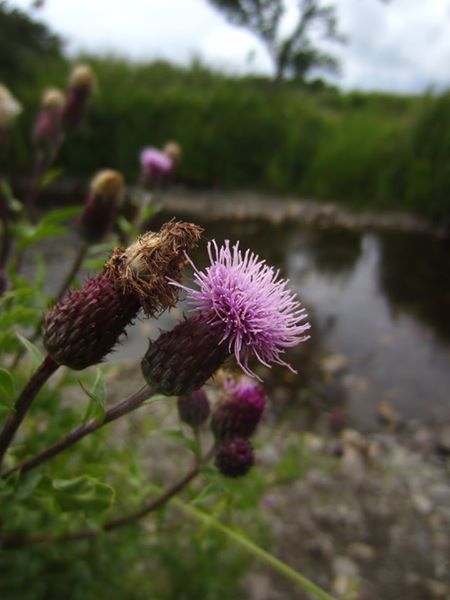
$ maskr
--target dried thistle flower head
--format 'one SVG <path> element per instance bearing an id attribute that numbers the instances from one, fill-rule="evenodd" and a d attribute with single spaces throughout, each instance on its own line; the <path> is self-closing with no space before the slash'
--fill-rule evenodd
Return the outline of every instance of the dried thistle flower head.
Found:
<path id="1" fill-rule="evenodd" d="M 124 193 L 124 181 L 123 177 L 119 172 L 112 170 L 102 170 L 92 179 L 90 187 L 90 192 L 86 200 L 84 208 L 79 219 L 79 228 L 81 236 L 90 243 L 96 242 L 102 239 L 112 228 L 114 223 L 118 208 L 123 199 Z"/>
<path id="2" fill-rule="evenodd" d="M 163 148 L 163 152 L 170 158 L 175 162 L 179 162 L 181 158 L 182 154 L 182 152 L 181 148 L 179 144 L 173 141 L 168 141 Z"/>
<path id="3" fill-rule="evenodd" d="M 60 90 L 56 88 L 47 88 L 43 93 L 41 103 L 42 108 L 48 108 L 53 110 L 56 112 L 61 112 L 64 106 L 65 102 L 65 97 L 64 93 Z"/>
<path id="4" fill-rule="evenodd" d="M 21 105 L 6 86 L 0 84 L 0 127 L 7 127 L 16 117 L 23 110 Z"/>
<path id="5" fill-rule="evenodd" d="M 116 249 L 104 268 L 104 276 L 119 280 L 124 291 L 134 293 L 138 296 L 144 311 L 148 315 L 153 315 L 169 307 L 173 307 L 178 299 L 178 291 L 167 279 L 178 281 L 187 262 L 186 253 L 190 252 L 197 244 L 203 231 L 199 226 L 189 223 L 171 221 L 162 226 L 158 233 L 148 232 L 140 237 L 137 241 L 126 249 Z"/>
<path id="6" fill-rule="evenodd" d="M 69 85 L 78 88 L 83 88 L 88 89 L 91 93 L 95 90 L 97 82 L 96 77 L 90 66 L 86 64 L 80 64 L 75 66 L 71 74 L 70 78 Z"/>
<path id="7" fill-rule="evenodd" d="M 106 169 L 98 172 L 91 181 L 90 186 L 90 190 L 93 195 L 107 196 L 113 199 L 121 198 L 124 192 L 124 178 L 120 172 L 110 169 Z"/>
<path id="8" fill-rule="evenodd" d="M 147 234 L 127 250 L 117 249 L 100 274 L 88 280 L 80 290 L 71 291 L 58 301 L 48 312 L 44 320 L 43 337 L 44 344 L 49 354 L 57 363 L 79 370 L 100 362 L 114 347 L 125 328 L 137 315 L 142 305 L 147 315 L 153 315 L 173 305 L 177 298 L 167 280 L 167 276 L 179 278 L 186 260 L 184 253 L 193 248 L 200 237 L 201 229 L 193 224 L 171 222 L 164 225 L 159 233 Z"/>

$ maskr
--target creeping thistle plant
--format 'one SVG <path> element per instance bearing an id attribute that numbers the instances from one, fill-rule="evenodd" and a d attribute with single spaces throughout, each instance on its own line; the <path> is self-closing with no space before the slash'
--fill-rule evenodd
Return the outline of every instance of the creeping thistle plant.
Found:
<path id="1" fill-rule="evenodd" d="M 211 488 L 220 507 L 230 493 L 239 493 L 241 482 L 259 460 L 254 438 L 269 400 L 254 370 L 255 361 L 267 367 L 278 364 L 295 372 L 284 356 L 288 349 L 307 340 L 309 327 L 305 311 L 278 272 L 249 250 L 241 250 L 238 244 L 208 242 L 209 265 L 203 270 L 196 269 L 189 255 L 201 242 L 201 227 L 172 219 L 156 231 L 139 232 L 148 215 L 139 198 L 130 222 L 121 213 L 127 193 L 121 173 L 104 169 L 93 178 L 84 207 L 56 210 L 39 219 L 36 202 L 44 179 L 66 135 L 82 125 L 96 82 L 91 70 L 83 64 L 74 71 L 65 97 L 54 89 L 46 92 L 32 132 L 37 154 L 28 197 L 21 203 L 15 200 L 3 173 L 0 190 L 3 244 L 0 278 L 1 307 L 0 432 L 0 551 L 31 552 L 35 546 L 46 549 L 61 541 L 100 540 L 109 532 L 126 529 L 173 500 L 180 511 L 213 528 L 207 536 L 211 542 L 216 534 L 228 536 L 318 598 L 331 598 L 325 592 L 224 524 L 211 503 Z M 106 390 L 112 374 L 110 365 L 98 367 L 121 340 L 126 328 L 139 317 L 157 317 L 177 304 L 180 294 L 186 295 L 191 308 L 176 326 L 152 339 L 141 363 L 141 386 L 122 395 Z M 74 217 L 81 240 L 75 260 L 50 303 L 44 291 L 45 264 L 38 259 L 33 280 L 18 274 L 25 248 L 65 232 L 64 220 Z M 180 156 L 179 146 L 170 142 L 161 153 L 148 148 L 141 154 L 141 185 L 157 187 L 171 175 Z M 145 440 L 150 432 L 170 441 L 170 472 L 185 469 L 172 484 L 161 482 L 173 476 L 157 470 L 160 457 L 155 457 L 155 476 L 161 483 L 152 482 L 145 466 Z M 74 282 L 87 254 L 99 252 L 98 241 L 115 242 L 114 228 L 120 223 L 122 244 L 103 257 L 103 265 L 77 288 Z M 167 413 L 174 405 L 171 397 L 177 397 L 177 425 L 166 428 Z M 185 283 L 184 270 L 193 267 L 193 287 Z M 2 97 L 19 113 L 16 100 L 0 94 L 0 116 Z M 197 501 L 191 504 L 175 497 L 181 493 Z M 154 534 L 164 536 L 164 519 Z M 231 368 L 243 371 L 244 377 L 222 368 Z M 173 443 L 179 444 L 179 461 L 174 453 Z M 12 117 L 0 125 L 11 127 Z M 143 435 L 129 434 L 139 428 Z"/>

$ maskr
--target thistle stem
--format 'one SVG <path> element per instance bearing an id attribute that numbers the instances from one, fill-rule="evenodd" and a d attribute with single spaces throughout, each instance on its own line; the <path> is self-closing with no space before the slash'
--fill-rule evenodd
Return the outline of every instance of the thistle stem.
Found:
<path id="1" fill-rule="evenodd" d="M 34 398 L 45 383 L 56 370 L 59 366 L 48 354 L 30 379 L 28 383 L 17 400 L 14 407 L 14 412 L 8 416 L 0 435 L 0 467 L 5 454 L 31 405 Z"/>
<path id="2" fill-rule="evenodd" d="M 87 253 L 90 246 L 88 242 L 83 241 L 76 255 L 70 270 L 61 284 L 57 293 L 54 298 L 55 302 L 61 299 L 65 293 L 72 283 L 78 272 L 85 258 Z"/>
<path id="3" fill-rule="evenodd" d="M 0 546 L 4 549 L 14 548 L 42 543 L 55 543 L 73 541 L 92 538 L 102 533 L 112 531 L 121 527 L 132 524 L 164 505 L 172 498 L 181 492 L 201 471 L 201 466 L 209 461 L 213 453 L 213 449 L 205 455 L 201 464 L 197 464 L 186 473 L 187 474 L 156 498 L 146 504 L 140 509 L 127 515 L 111 520 L 106 523 L 99 529 L 89 529 L 60 536 L 55 536 L 50 534 L 46 534 L 27 537 L 13 537 L 0 540 Z"/>
<path id="4" fill-rule="evenodd" d="M 72 431 L 65 437 L 36 456 L 10 469 L 1 475 L 1 478 L 5 478 L 14 472 L 18 471 L 22 474 L 46 462 L 65 450 L 87 435 L 92 433 L 99 429 L 105 425 L 136 409 L 153 393 L 149 386 L 145 385 L 136 392 L 127 398 L 117 403 L 105 411 L 105 416 L 102 421 L 92 420 L 78 427 Z"/>

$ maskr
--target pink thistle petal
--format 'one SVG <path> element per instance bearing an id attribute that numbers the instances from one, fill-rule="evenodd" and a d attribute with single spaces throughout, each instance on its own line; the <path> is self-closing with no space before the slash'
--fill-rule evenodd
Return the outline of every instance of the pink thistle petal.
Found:
<path id="1" fill-rule="evenodd" d="M 270 367 L 273 363 L 285 366 L 295 373 L 293 368 L 281 358 L 285 350 L 309 339 L 305 334 L 310 327 L 305 310 L 300 304 L 295 294 L 287 288 L 288 281 L 279 277 L 279 272 L 269 266 L 255 254 L 248 249 L 243 255 L 237 242 L 232 248 L 228 239 L 220 248 L 215 241 L 208 242 L 208 252 L 211 265 L 201 272 L 194 266 L 194 281 L 199 289 L 191 289 L 173 282 L 186 291 L 188 299 L 194 310 L 206 314 L 211 325 L 221 325 L 223 333 L 221 343 L 228 343 L 229 350 L 235 354 L 238 363 L 247 375 L 255 376 L 248 365 L 249 358 L 254 355 L 263 365 Z"/>

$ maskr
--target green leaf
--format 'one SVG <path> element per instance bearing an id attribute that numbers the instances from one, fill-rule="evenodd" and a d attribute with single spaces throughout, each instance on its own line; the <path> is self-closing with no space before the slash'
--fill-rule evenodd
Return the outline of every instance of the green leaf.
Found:
<path id="1" fill-rule="evenodd" d="M 83 390 L 90 399 L 90 401 L 87 407 L 83 420 L 84 424 L 91 419 L 95 419 L 99 421 L 103 421 L 106 411 L 106 394 L 107 396 L 106 384 L 101 370 L 97 369 L 95 381 L 90 391 L 86 390 L 80 380 L 79 384 Z"/>
<path id="2" fill-rule="evenodd" d="M 165 401 L 169 400 L 174 397 L 169 397 L 165 395 L 161 394 L 157 394 L 152 396 L 143 402 L 142 405 L 147 405 L 155 403 L 161 401 Z"/>
<path id="3" fill-rule="evenodd" d="M 21 307 L 20 306 L 3 313 L 0 317 L 0 329 L 5 330 L 13 325 L 18 325 L 29 326 L 35 323 L 38 314 L 42 310 L 33 308 Z"/>
<path id="4" fill-rule="evenodd" d="M 179 429 L 166 429 L 158 432 L 158 433 L 181 444 L 190 450 L 195 454 L 197 450 L 197 448 L 195 440 L 185 435 L 184 432 Z"/>
<path id="5" fill-rule="evenodd" d="M 64 173 L 64 169 L 60 168 L 54 168 L 47 171 L 42 179 L 41 178 L 40 185 L 40 189 L 43 189 L 59 178 L 60 178 L 63 173 Z"/>
<path id="6" fill-rule="evenodd" d="M 83 475 L 72 479 L 57 479 L 52 481 L 53 496 L 60 509 L 64 512 L 81 511 L 85 513 L 94 514 L 107 510 L 113 504 L 115 497 L 115 493 L 112 487 L 90 476 Z"/>
<path id="7" fill-rule="evenodd" d="M 70 219 L 79 214 L 81 210 L 79 206 L 73 205 L 72 206 L 56 209 L 52 211 L 45 215 L 41 222 L 45 225 L 54 224 L 60 224 Z"/>
<path id="8" fill-rule="evenodd" d="M 25 348 L 32 360 L 33 367 L 36 368 L 44 361 L 44 357 L 40 350 L 30 341 L 18 333 L 15 334 L 21 343 Z"/>
<path id="9" fill-rule="evenodd" d="M 11 408 L 13 405 L 16 393 L 15 384 L 14 378 L 12 376 L 6 369 L 0 368 L 0 404 L 9 408 Z"/>

